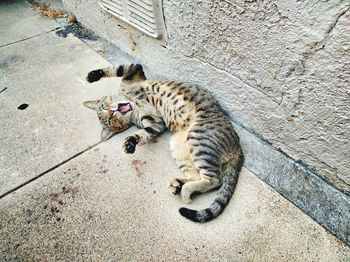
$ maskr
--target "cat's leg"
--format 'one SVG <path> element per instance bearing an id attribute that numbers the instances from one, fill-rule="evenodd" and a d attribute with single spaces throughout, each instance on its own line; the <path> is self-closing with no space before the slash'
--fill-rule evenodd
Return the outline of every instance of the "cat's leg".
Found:
<path id="1" fill-rule="evenodd" d="M 104 78 L 113 77 L 123 77 L 123 81 L 127 81 L 132 82 L 142 81 L 146 79 L 143 69 L 143 67 L 139 64 L 133 65 L 135 64 L 130 64 L 132 65 L 121 65 L 103 68 L 95 70 L 89 72 L 86 78 L 87 81 L 91 83 L 91 82 L 95 82 L 100 80 L 101 78 L 106 77 Z"/>
<path id="2" fill-rule="evenodd" d="M 106 78 L 111 77 L 122 76 L 122 74 L 118 73 L 118 68 L 121 66 L 112 66 L 110 67 L 102 68 L 95 70 L 89 72 L 86 78 L 87 81 L 91 83 L 94 82 L 99 81 L 101 78 L 106 77 Z"/>
<path id="3" fill-rule="evenodd" d="M 192 181 L 187 183 L 182 186 L 181 192 L 181 196 L 182 200 L 186 203 L 190 203 L 192 202 L 191 195 L 196 192 L 204 193 L 216 188 L 217 188 L 222 185 L 222 181 L 219 180 L 216 175 L 212 176 L 208 176 L 205 171 L 204 174 L 200 170 L 200 179 L 197 181 Z"/>
<path id="4" fill-rule="evenodd" d="M 176 163 L 179 168 L 186 176 L 185 178 L 174 178 L 169 182 L 168 187 L 169 191 L 175 195 L 180 194 L 182 186 L 186 183 L 193 181 L 199 180 L 200 176 L 192 161 L 186 140 L 187 136 L 187 131 L 182 131 L 173 134 L 171 138 L 170 144 L 171 152 L 172 150 L 172 155 Z"/>
<path id="5" fill-rule="evenodd" d="M 213 139 L 208 136 L 203 135 L 203 132 L 201 132 L 202 127 L 193 127 L 189 132 L 187 139 L 190 152 L 191 158 L 196 169 L 199 170 L 200 178 L 198 181 L 194 181 L 184 184 L 181 191 L 181 196 L 182 200 L 186 203 L 191 203 L 191 195 L 195 192 L 207 192 L 222 185 L 222 181 L 220 175 L 220 169 L 219 156 L 222 154 L 218 151 L 220 150 L 214 143 Z"/>
<path id="6" fill-rule="evenodd" d="M 161 134 L 167 129 L 165 124 L 163 120 L 161 118 L 153 116 L 147 115 L 148 116 L 143 116 L 141 119 L 142 124 L 144 127 L 132 135 L 126 138 L 125 140 L 124 147 L 124 151 L 127 153 L 134 153 L 136 148 L 136 145 L 143 142 L 147 142 L 155 138 Z"/>

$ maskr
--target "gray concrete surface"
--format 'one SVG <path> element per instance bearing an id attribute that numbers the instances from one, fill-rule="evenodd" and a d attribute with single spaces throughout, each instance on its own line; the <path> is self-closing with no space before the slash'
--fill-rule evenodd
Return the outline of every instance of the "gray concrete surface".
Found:
<path id="1" fill-rule="evenodd" d="M 241 124 L 259 135 L 295 159 L 300 159 L 314 168 L 320 176 L 344 192 L 350 193 L 350 146 L 349 142 L 350 132 L 349 110 L 350 54 L 349 50 L 350 0 L 322 1 L 308 0 L 304 1 L 268 0 L 263 2 L 239 0 L 233 1 L 162 1 L 167 34 L 167 42 L 154 40 L 115 18 L 101 12 L 96 0 L 79 1 L 63 0 L 66 7 L 76 15 L 79 21 L 116 45 L 162 77 L 192 82 L 207 86 L 217 95 Z"/>
<path id="2" fill-rule="evenodd" d="M 181 217 L 177 208 L 184 206 L 178 198 L 167 191 L 166 184 L 172 177 L 180 175 L 171 158 L 168 145 L 169 135 L 160 138 L 157 143 L 140 146 L 134 155 L 124 154 L 121 148 L 124 139 L 132 130 L 116 136 L 104 143 L 98 145 L 100 130 L 95 114 L 81 105 L 82 101 L 113 92 L 119 83 L 115 78 L 88 85 L 82 80 L 88 70 L 109 64 L 78 39 L 73 37 L 61 38 L 50 32 L 0 48 L 1 82 L 0 104 L 1 124 L 1 193 L 7 192 L 43 173 L 41 177 L 10 193 L 0 199 L 0 261 L 59 261 L 63 260 L 158 261 L 290 261 L 346 261 L 350 255 L 350 248 L 326 230 L 246 169 L 242 171 L 235 195 L 224 213 L 218 219 L 206 224 L 196 224 Z M 194 208 L 207 207 L 216 193 L 198 196 L 190 206 Z M 21 111 L 16 108 L 23 103 L 29 104 L 28 108 Z M 66 162 L 64 162 L 79 152 L 84 152 Z"/>
<path id="3" fill-rule="evenodd" d="M 241 174 L 235 195 L 223 214 L 208 224 L 196 224 L 180 216 L 178 209 L 184 205 L 179 198 L 168 192 L 166 186 L 168 181 L 174 176 L 180 175 L 171 158 L 168 143 L 168 136 L 158 139 L 158 143 L 141 146 L 134 155 L 124 154 L 121 149 L 124 137 L 132 132 L 130 129 L 127 133 L 116 136 L 107 142 L 97 146 L 52 172 L 1 200 L 0 205 L 0 234 L 2 238 L 0 250 L 0 260 L 46 260 L 138 261 L 308 261 L 346 261 L 350 254 L 350 249 L 338 239 L 328 233 L 320 226 L 251 173 L 245 169 Z M 196 198 L 190 206 L 194 208 L 206 208 L 214 196 L 214 192 Z M 91 111 L 90 124 L 95 125 L 94 118 Z"/>
<path id="4" fill-rule="evenodd" d="M 1 164 L 0 171 L 0 195 L 31 178 L 45 171 L 60 162 L 96 143 L 98 139 L 99 127 L 86 120 L 89 114 L 81 104 L 84 100 L 101 96 L 107 93 L 112 94 L 117 88 L 118 80 L 113 83 L 106 81 L 101 84 L 109 88 L 104 90 L 88 86 L 85 82 L 85 76 L 87 71 L 109 64 L 103 60 L 76 37 L 60 38 L 53 31 L 18 43 L 2 47 L 0 53 L 0 86 L 7 89 L 0 94 L 0 110 L 1 124 L 0 139 L 2 143 L 0 151 Z M 5 34 L 23 34 L 19 31 L 27 29 L 19 28 L 14 31 L 9 31 Z M 29 104 L 28 108 L 22 111 L 16 108 L 23 103 Z M 36 29 L 36 23 L 30 18 L 25 20 Z"/>
<path id="5" fill-rule="evenodd" d="M 96 0 L 81 1 L 63 0 L 66 8 L 75 14 L 82 24 L 91 29 L 138 62 L 147 65 L 146 75 L 197 83 L 210 89 L 223 103 L 238 127 L 246 159 L 245 165 L 259 177 L 333 233 L 350 244 L 350 194 L 349 180 L 350 136 L 349 97 L 350 69 L 349 35 L 347 31 L 350 25 L 350 1 L 286 1 L 282 0 L 254 1 L 200 1 L 194 2 L 162 1 L 168 39 L 155 40 L 100 10 Z"/>
<path id="6" fill-rule="evenodd" d="M 0 2 L 0 47 L 6 45 L 29 38 L 39 35 L 39 34 L 51 31 L 57 28 L 57 23 L 51 20 L 46 19 L 42 17 L 38 16 L 36 11 L 32 9 L 30 4 L 26 1 L 20 0 L 5 0 Z"/>

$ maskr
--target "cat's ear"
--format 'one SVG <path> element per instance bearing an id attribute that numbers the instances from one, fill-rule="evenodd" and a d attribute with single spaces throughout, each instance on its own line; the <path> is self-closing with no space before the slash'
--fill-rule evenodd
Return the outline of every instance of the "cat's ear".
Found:
<path id="1" fill-rule="evenodd" d="M 100 100 L 96 100 L 92 101 L 87 101 L 83 102 L 83 105 L 88 108 L 94 110 L 96 110 L 98 103 L 99 105 Z"/>
<path id="2" fill-rule="evenodd" d="M 105 141 L 109 139 L 109 138 L 115 133 L 105 128 L 103 128 L 101 134 L 101 141 Z"/>

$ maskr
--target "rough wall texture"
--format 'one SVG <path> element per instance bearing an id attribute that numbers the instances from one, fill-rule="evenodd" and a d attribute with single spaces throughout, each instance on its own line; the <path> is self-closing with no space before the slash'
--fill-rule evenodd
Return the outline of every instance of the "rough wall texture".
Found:
<path id="1" fill-rule="evenodd" d="M 80 22 L 100 35 L 109 40 L 147 66 L 156 75 L 160 77 L 197 83 L 208 87 L 227 107 L 238 122 L 275 145 L 294 158 L 299 159 L 314 167 L 317 173 L 344 192 L 350 193 L 350 31 L 350 1 L 280 0 L 254 1 L 255 0 L 172 1 L 164 0 L 163 5 L 167 36 L 166 42 L 152 39 L 122 22 L 101 12 L 95 0 L 64 0 L 65 7 L 74 13 Z"/>

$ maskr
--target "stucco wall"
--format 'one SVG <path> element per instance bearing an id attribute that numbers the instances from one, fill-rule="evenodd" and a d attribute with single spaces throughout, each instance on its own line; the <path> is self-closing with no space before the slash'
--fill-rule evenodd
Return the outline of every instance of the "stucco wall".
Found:
<path id="1" fill-rule="evenodd" d="M 98 9 L 97 0 L 63 0 L 67 9 L 73 12 L 81 23 L 112 42 L 140 62 L 146 65 L 153 74 L 165 78 L 193 82 L 206 86 L 214 92 L 241 124 L 267 140 L 295 159 L 300 159 L 314 167 L 316 172 L 344 192 L 350 193 L 350 9 L 350 1 L 320 1 L 272 0 L 264 1 L 244 0 L 188 1 L 163 1 L 164 14 L 167 34 L 167 39 L 161 41 L 152 39 L 122 22 L 103 13 Z"/>

